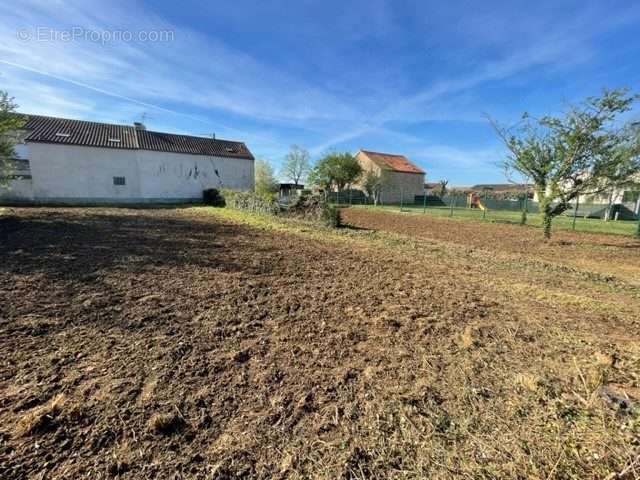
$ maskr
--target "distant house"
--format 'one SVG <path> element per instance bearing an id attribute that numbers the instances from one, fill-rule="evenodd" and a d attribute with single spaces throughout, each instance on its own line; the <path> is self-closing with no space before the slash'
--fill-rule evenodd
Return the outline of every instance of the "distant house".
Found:
<path id="1" fill-rule="evenodd" d="M 579 204 L 605 205 L 635 204 L 634 210 L 636 214 L 640 212 L 640 175 L 631 178 L 627 186 L 615 187 L 597 194 L 587 195 L 579 195 Z M 538 201 L 538 195 L 536 191 L 534 198 L 535 201 Z"/>
<path id="2" fill-rule="evenodd" d="M 359 150 L 355 156 L 365 172 L 372 171 L 382 176 L 383 186 L 381 190 L 380 200 L 384 203 L 399 203 L 402 197 L 405 202 L 413 202 L 416 195 L 424 195 L 425 171 L 418 167 L 402 155 L 377 152 L 365 150 Z M 361 184 L 354 186 L 360 189 L 364 189 Z"/>
<path id="3" fill-rule="evenodd" d="M 223 187 L 244 190 L 254 189 L 254 157 L 243 142 L 149 131 L 140 122 L 133 125 L 118 125 L 35 115 L 29 115 L 23 129 L 17 133 L 16 157 L 13 161 L 9 189 L 0 189 L 0 202 L 67 203 L 73 204 L 96 203 L 188 202 L 201 200 L 203 189 Z"/>
<path id="4" fill-rule="evenodd" d="M 428 182 L 424 184 L 424 189 L 427 194 L 427 195 L 431 195 L 440 193 L 442 187 L 440 182 Z"/>
<path id="5" fill-rule="evenodd" d="M 508 193 L 521 193 L 526 191 L 532 194 L 533 193 L 534 185 L 532 184 L 521 184 L 507 183 L 505 184 L 479 184 L 469 187 L 470 191 L 478 193 L 483 192 Z"/>

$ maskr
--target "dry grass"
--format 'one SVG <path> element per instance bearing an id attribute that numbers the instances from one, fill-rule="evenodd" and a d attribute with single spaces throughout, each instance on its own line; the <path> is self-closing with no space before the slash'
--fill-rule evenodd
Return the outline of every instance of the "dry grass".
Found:
<path id="1" fill-rule="evenodd" d="M 530 252 L 501 251 L 500 234 L 493 237 L 490 250 L 443 240 L 356 229 L 328 230 L 299 223 L 209 209 L 94 213 L 79 211 L 30 213 L 35 221 L 7 236 L 7 275 L 1 278 L 8 321 L 0 326 L 0 349 L 10 367 L 0 381 L 0 423 L 13 430 L 20 407 L 60 391 L 83 401 L 84 416 L 70 417 L 67 404 L 51 416 L 58 428 L 36 438 L 7 438 L 6 468 L 0 461 L 0 478 L 31 478 L 44 469 L 43 450 L 50 456 L 48 478 L 102 478 L 105 474 L 127 478 L 171 478 L 178 471 L 182 478 L 377 479 L 599 479 L 637 476 L 640 441 L 640 298 L 637 279 L 631 278 L 638 262 L 617 255 L 619 245 L 605 250 L 575 243 L 570 266 L 559 253 L 563 246 L 554 245 L 544 258 Z M 593 271 L 579 258 L 599 255 L 599 271 Z M 62 441 L 73 442 L 73 448 L 61 448 Z M 617 274 L 624 262 L 627 276 Z"/>
<path id="2" fill-rule="evenodd" d="M 59 394 L 45 404 L 35 407 L 22 416 L 16 424 L 14 432 L 16 436 L 20 437 L 44 432 L 53 428 L 58 419 L 63 412 L 63 408 L 67 400 L 65 394 Z"/>
<path id="3" fill-rule="evenodd" d="M 327 232 L 291 223 L 220 212 L 225 216 L 263 228 L 284 231 L 305 237 L 352 243 L 360 249 L 392 249 L 398 256 L 397 262 L 411 262 L 417 271 L 432 270 L 440 263 L 451 284 L 468 287 L 492 299 L 501 307 L 491 315 L 465 324 L 461 317 L 429 329 L 436 338 L 411 347 L 406 358 L 423 358 L 423 365 L 395 377 L 371 377 L 366 397 L 349 407 L 356 415 L 328 410 L 317 420 L 334 424 L 339 430 L 335 440 L 288 446 L 283 453 L 287 474 L 293 478 L 577 478 L 603 478 L 626 471 L 626 478 L 640 478 L 633 466 L 640 447 L 640 346 L 637 320 L 640 310 L 637 282 L 607 275 L 607 270 L 595 272 L 530 255 L 515 256 L 512 252 L 489 252 L 445 242 L 381 232 L 353 231 Z M 609 270 L 617 272 L 626 266 L 624 255 Z M 612 399 L 601 392 L 617 391 L 615 398 L 629 398 L 627 403 Z M 413 387 L 393 388 L 407 376 Z"/>

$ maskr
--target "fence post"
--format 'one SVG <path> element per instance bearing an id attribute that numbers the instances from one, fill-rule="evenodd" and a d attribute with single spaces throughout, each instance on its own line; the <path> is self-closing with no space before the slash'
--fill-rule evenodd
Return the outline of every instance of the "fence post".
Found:
<path id="1" fill-rule="evenodd" d="M 487 206 L 487 201 L 486 203 L 487 197 L 487 192 L 485 189 L 484 196 L 484 201 L 483 216 L 483 220 L 487 219 L 486 218 Z"/>
<path id="2" fill-rule="evenodd" d="M 573 220 L 572 225 L 572 229 L 575 230 L 576 228 L 576 221 L 579 204 L 579 196 L 576 197 L 576 202 L 574 210 Z"/>
<path id="3" fill-rule="evenodd" d="M 350 185 L 349 192 L 349 205 L 352 206 L 352 189 Z"/>
<path id="4" fill-rule="evenodd" d="M 427 194 L 426 190 L 425 190 L 423 198 L 423 214 L 426 213 L 426 200 Z"/>
<path id="5" fill-rule="evenodd" d="M 454 208 L 454 201 L 455 197 L 452 193 L 451 197 L 450 206 L 450 210 L 449 217 L 451 217 L 453 216 Z"/>
<path id="6" fill-rule="evenodd" d="M 401 192 L 400 208 L 400 212 L 403 212 L 403 196 L 404 198 L 403 191 L 403 186 L 401 186 Z"/>

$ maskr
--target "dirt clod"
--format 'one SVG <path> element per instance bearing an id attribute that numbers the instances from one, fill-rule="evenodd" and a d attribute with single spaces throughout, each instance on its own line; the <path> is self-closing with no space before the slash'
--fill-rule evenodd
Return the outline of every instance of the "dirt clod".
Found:
<path id="1" fill-rule="evenodd" d="M 184 419 L 176 413 L 155 413 L 150 419 L 148 423 L 149 429 L 155 433 L 163 435 L 171 435 L 179 432 L 185 425 Z"/>

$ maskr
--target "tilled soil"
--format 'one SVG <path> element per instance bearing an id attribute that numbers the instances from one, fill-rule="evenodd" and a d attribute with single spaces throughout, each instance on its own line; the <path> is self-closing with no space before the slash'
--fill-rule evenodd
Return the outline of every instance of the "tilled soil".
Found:
<path id="1" fill-rule="evenodd" d="M 253 228 L 188 210 L 20 209 L 0 221 L 0 478 L 459 478 L 544 478 L 560 474 L 579 478 L 622 469 L 635 453 L 636 419 L 600 394 L 605 370 L 607 391 L 629 393 L 638 383 L 635 343 L 588 337 L 579 332 L 562 338 L 564 311 L 559 307 L 552 323 L 544 305 L 525 314 L 488 289 L 465 287 L 466 268 L 438 257 L 412 260 L 413 255 L 379 247 L 365 248 Z M 585 312 L 581 321 L 601 321 Z"/>
<path id="2" fill-rule="evenodd" d="M 543 241 L 541 229 L 514 225 L 467 220 L 453 219 L 416 214 L 403 214 L 363 208 L 342 209 L 342 215 L 346 223 L 362 228 L 379 230 L 444 241 L 501 253 L 518 254 L 565 263 L 607 274 L 616 273 L 640 285 L 640 240 L 628 236 L 579 232 L 560 230 L 554 231 L 551 241 Z"/>

